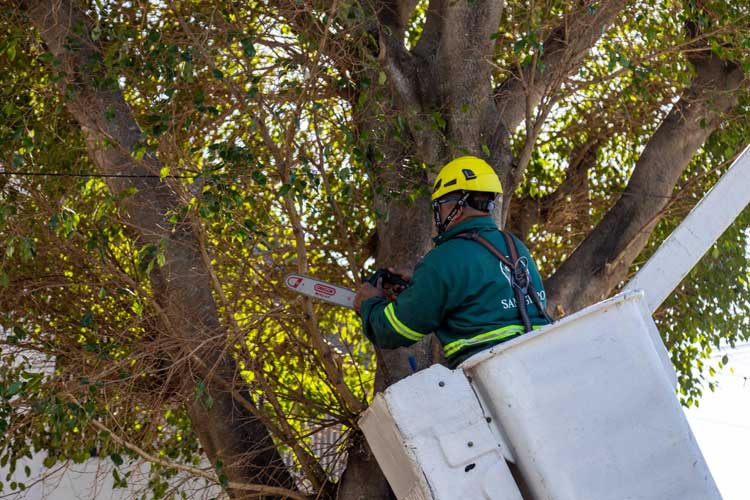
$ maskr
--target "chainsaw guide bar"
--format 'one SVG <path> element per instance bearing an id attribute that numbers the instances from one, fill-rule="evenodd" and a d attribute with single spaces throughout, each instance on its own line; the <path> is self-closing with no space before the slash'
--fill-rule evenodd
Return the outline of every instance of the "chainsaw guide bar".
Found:
<path id="1" fill-rule="evenodd" d="M 342 287 L 304 275 L 296 274 L 290 274 L 285 277 L 284 282 L 287 287 L 294 292 L 298 293 L 333 304 L 349 308 L 353 308 L 355 292 L 349 289 Z"/>

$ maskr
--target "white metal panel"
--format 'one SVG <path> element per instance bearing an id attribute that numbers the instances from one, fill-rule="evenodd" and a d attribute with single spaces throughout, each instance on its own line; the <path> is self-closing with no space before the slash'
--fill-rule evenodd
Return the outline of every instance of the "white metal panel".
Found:
<path id="1" fill-rule="evenodd" d="M 594 305 L 541 330 L 499 345 L 466 361 L 461 367 L 469 376 L 486 409 L 508 437 L 517 463 L 537 500 L 575 500 L 579 499 L 616 500 L 630 499 L 647 500 L 708 500 L 721 498 L 675 395 L 671 370 L 665 369 L 664 353 L 655 348 L 653 319 L 646 312 L 642 293 L 630 292 Z"/>
<path id="2" fill-rule="evenodd" d="M 638 300 L 636 300 L 636 304 L 644 321 L 643 322 L 649 337 L 665 372 L 667 377 L 671 384 L 673 389 L 676 390 L 678 386 L 678 379 L 668 351 L 663 341 L 656 325 L 651 317 L 652 313 L 648 308 L 647 299 L 643 290 L 632 290 L 622 293 L 626 296 L 630 294 L 639 294 L 644 295 Z"/>
<path id="3" fill-rule="evenodd" d="M 377 394 L 369 408 L 364 412 L 359 421 L 359 425 L 366 437 L 369 445 L 389 483 L 397 496 L 400 500 L 429 500 L 433 498 L 421 468 L 410 446 L 405 441 L 399 428 L 391 413 L 387 399 L 381 394 Z"/>
<path id="4" fill-rule="evenodd" d="M 458 499 L 521 500 L 521 496 L 507 466 L 502 453 L 503 446 L 492 434 L 485 414 L 465 375 L 460 371 L 453 371 L 439 365 L 435 365 L 395 384 L 376 396 L 373 403 L 360 419 L 359 423 L 377 460 L 399 500 L 454 500 Z"/>
<path id="5" fill-rule="evenodd" d="M 697 263 L 700 259 L 750 202 L 750 147 L 747 147 L 716 184 L 694 208 L 680 225 L 665 241 L 628 284 L 626 290 L 642 289 L 646 291 L 648 310 L 653 313 Z"/>

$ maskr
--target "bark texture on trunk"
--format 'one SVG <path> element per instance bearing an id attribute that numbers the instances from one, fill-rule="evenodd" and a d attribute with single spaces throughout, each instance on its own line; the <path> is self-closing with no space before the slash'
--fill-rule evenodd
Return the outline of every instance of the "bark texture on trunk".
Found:
<path id="1" fill-rule="evenodd" d="M 104 74 L 99 55 L 101 51 L 89 34 L 89 20 L 75 2 L 69 0 L 21 1 L 21 6 L 39 32 L 48 49 L 60 63 L 58 70 L 63 74 L 68 109 L 81 126 L 87 139 L 87 147 L 93 162 L 102 174 L 151 175 L 157 177 L 107 178 L 107 184 L 114 194 L 121 194 L 132 187 L 138 190 L 134 195 L 125 197 L 121 207 L 123 217 L 142 245 L 166 242 L 165 265 L 151 274 L 155 299 L 163 312 L 163 334 L 177 337 L 181 351 L 173 353 L 174 360 L 193 352 L 195 361 L 184 368 L 185 372 L 192 371 L 205 381 L 214 405 L 209 408 L 195 397 L 195 380 L 188 379 L 183 387 L 193 428 L 212 463 L 223 462 L 222 472 L 234 483 L 252 483 L 289 488 L 294 486 L 266 427 L 248 408 L 248 402 L 238 403 L 239 391 L 229 389 L 235 382 L 236 367 L 233 358 L 226 352 L 223 332 L 212 293 L 208 270 L 201 254 L 198 235 L 189 221 L 183 221 L 173 230 L 168 220 L 170 212 L 180 207 L 182 203 L 175 191 L 158 178 L 160 167 L 158 160 L 148 154 L 138 161 L 131 155 L 141 140 L 141 132 L 120 90 L 112 87 L 102 87 L 96 79 Z M 260 498 L 259 494 L 234 491 L 233 496 L 245 498 Z"/>
<path id="2" fill-rule="evenodd" d="M 349 459 L 346 470 L 341 480 L 337 495 L 337 500 L 391 500 L 395 498 L 375 458 L 361 433 L 357 432 L 350 441 L 348 449 Z"/>
<path id="3" fill-rule="evenodd" d="M 675 186 L 697 151 L 721 123 L 724 115 L 736 106 L 744 76 L 740 68 L 709 53 L 692 59 L 696 74 L 691 86 L 674 106 L 650 140 L 638 161 L 624 193 L 576 250 L 545 283 L 551 310 L 558 314 L 569 314 L 587 305 L 603 299 L 626 277 L 629 267 L 644 248 L 652 232 L 672 198 Z"/>

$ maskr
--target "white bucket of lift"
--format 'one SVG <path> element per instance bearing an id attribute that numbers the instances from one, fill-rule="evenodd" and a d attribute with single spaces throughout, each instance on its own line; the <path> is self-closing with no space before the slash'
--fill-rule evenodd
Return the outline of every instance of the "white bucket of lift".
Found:
<path id="1" fill-rule="evenodd" d="M 391 386 L 385 392 L 377 394 L 372 404 L 359 419 L 359 425 L 366 437 L 369 445 L 398 500 L 521 500 L 521 496 L 503 457 L 507 453 L 503 444 L 496 439 L 477 398 L 462 371 L 434 365 Z"/>
<path id="2" fill-rule="evenodd" d="M 537 500 L 667 500 L 704 500 L 721 498 L 676 397 L 674 371 L 640 291 L 622 294 L 587 308 L 553 325 L 502 344 L 469 359 L 461 367 L 469 378 L 484 407 L 505 437 L 518 466 Z"/>

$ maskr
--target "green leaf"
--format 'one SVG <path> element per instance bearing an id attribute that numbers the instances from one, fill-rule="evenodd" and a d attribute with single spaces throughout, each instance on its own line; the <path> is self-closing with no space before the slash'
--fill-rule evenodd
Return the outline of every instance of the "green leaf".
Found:
<path id="1" fill-rule="evenodd" d="M 12 258 L 15 252 L 15 237 L 10 237 L 7 242 L 6 245 L 6 249 L 5 253 L 8 258 Z"/>
<path id="2" fill-rule="evenodd" d="M 382 86 L 383 85 L 386 83 L 387 77 L 385 73 L 386 72 L 380 71 L 379 73 L 378 80 L 378 84 Z"/>
<path id="3" fill-rule="evenodd" d="M 22 262 L 27 262 L 33 259 L 37 254 L 35 246 L 32 240 L 27 238 L 21 239 L 20 248 L 20 255 Z"/>
<path id="4" fill-rule="evenodd" d="M 137 299 L 135 299 L 131 307 L 131 309 L 136 315 L 141 316 L 143 312 L 143 304 Z"/>
<path id="5" fill-rule="evenodd" d="M 132 152 L 132 154 L 133 158 L 137 160 L 141 160 L 144 156 L 146 153 L 146 147 L 143 143 L 139 143 L 137 144 L 136 144 Z"/>
<path id="6" fill-rule="evenodd" d="M 229 480 L 227 476 L 226 475 L 222 473 L 218 477 L 220 485 L 224 488 L 228 488 L 229 484 Z"/>
<path id="7" fill-rule="evenodd" d="M 81 319 L 80 322 L 81 326 L 87 327 L 90 326 L 93 320 L 93 314 L 91 311 L 87 311 Z"/>
<path id="8" fill-rule="evenodd" d="M 112 470 L 112 472 L 114 480 L 113 488 L 126 488 L 127 486 L 127 482 L 126 477 L 123 477 L 119 474 L 117 469 L 116 468 Z"/>
<path id="9" fill-rule="evenodd" d="M 8 398 L 12 397 L 18 394 L 23 386 L 23 382 L 19 381 L 15 381 L 9 385 L 6 389 L 5 392 L 5 396 Z"/>
<path id="10" fill-rule="evenodd" d="M 19 326 L 14 326 L 13 328 L 13 332 L 17 339 L 21 340 L 25 339 L 28 335 L 28 332 L 23 328 Z"/>
<path id="11" fill-rule="evenodd" d="M 182 74 L 181 72 L 182 77 L 186 82 L 191 83 L 194 81 L 193 66 L 191 62 L 185 62 L 182 69 Z"/>
<path id="12" fill-rule="evenodd" d="M 122 458 L 119 454 L 115 453 L 110 454 L 110 456 L 113 463 L 117 466 L 121 466 L 124 462 Z"/>
<path id="13" fill-rule="evenodd" d="M 12 158 L 11 164 L 13 168 L 17 168 L 22 166 L 25 164 L 25 160 L 23 156 L 22 155 L 17 153 L 13 153 Z"/>
<path id="14" fill-rule="evenodd" d="M 360 109 L 364 107 L 368 100 L 368 93 L 366 92 L 361 92 L 359 95 L 357 102 L 357 108 Z"/>
<path id="15" fill-rule="evenodd" d="M 244 54 L 249 57 L 254 57 L 256 54 L 256 50 L 250 38 L 244 38 L 240 41 Z"/>

